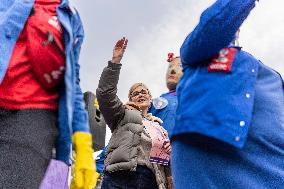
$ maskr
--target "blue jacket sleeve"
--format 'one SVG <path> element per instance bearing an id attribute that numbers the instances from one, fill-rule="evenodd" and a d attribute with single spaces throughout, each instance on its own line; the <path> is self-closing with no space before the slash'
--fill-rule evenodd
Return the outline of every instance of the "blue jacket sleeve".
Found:
<path id="1" fill-rule="evenodd" d="M 213 57 L 223 48 L 227 47 L 234 39 L 236 33 L 255 5 L 255 0 L 217 0 L 216 2 L 202 13 L 199 24 L 196 27 L 187 37 L 182 45 L 180 50 L 181 60 L 184 68 L 187 66 L 194 66 L 201 62 Z"/>
<path id="2" fill-rule="evenodd" d="M 72 23 L 75 25 L 73 29 L 74 43 L 73 49 L 74 53 L 75 63 L 76 61 L 75 68 L 75 75 L 76 79 L 75 92 L 75 97 L 74 102 L 75 100 L 73 119 L 72 123 L 73 127 L 73 133 L 78 131 L 83 132 L 89 132 L 89 128 L 88 115 L 85 109 L 85 104 L 83 98 L 83 94 L 80 87 L 80 80 L 79 78 L 80 66 L 78 62 L 79 61 L 79 57 L 80 51 L 84 36 L 84 32 L 81 20 L 78 13 L 74 14 L 74 15 L 76 22 Z"/>
<path id="3" fill-rule="evenodd" d="M 97 156 L 96 163 L 96 169 L 97 169 L 96 171 L 101 174 L 102 174 L 104 166 L 104 161 L 106 157 L 106 152 L 107 146 L 105 146 L 102 150 L 102 152 Z"/>

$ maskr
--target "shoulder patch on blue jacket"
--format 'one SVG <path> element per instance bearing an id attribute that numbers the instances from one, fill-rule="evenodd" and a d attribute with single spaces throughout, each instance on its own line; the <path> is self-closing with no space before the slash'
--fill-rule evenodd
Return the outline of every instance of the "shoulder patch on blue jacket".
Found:
<path id="1" fill-rule="evenodd" d="M 154 98 L 152 104 L 153 102 L 153 106 L 157 109 L 161 109 L 165 108 L 168 104 L 168 100 L 162 97 L 157 97 L 159 98 Z"/>

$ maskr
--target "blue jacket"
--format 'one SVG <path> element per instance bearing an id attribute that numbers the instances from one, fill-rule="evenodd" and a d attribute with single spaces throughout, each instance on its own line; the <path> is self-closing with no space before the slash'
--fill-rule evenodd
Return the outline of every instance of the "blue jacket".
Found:
<path id="1" fill-rule="evenodd" d="M 177 97 L 175 92 L 169 92 L 164 94 L 163 94 L 158 98 L 153 99 L 152 105 L 149 111 L 154 116 L 158 117 L 163 121 L 162 126 L 166 129 L 170 136 L 171 134 L 175 124 L 176 111 L 177 105 Z"/>
<path id="2" fill-rule="evenodd" d="M 184 73 L 177 87 L 178 104 L 176 122 L 173 135 L 184 133 L 199 133 L 228 143 L 238 148 L 242 148 L 245 143 L 251 121 L 254 102 L 255 86 L 258 72 L 259 62 L 254 57 L 238 48 L 235 55 L 230 73 L 220 72 L 208 72 L 208 65 L 214 56 L 218 55 L 219 51 L 223 48 L 228 47 L 230 43 L 234 40 L 236 33 L 255 5 L 255 0 L 219 0 L 202 13 L 199 23 L 192 33 L 186 38 L 180 50 L 181 60 Z"/>
<path id="3" fill-rule="evenodd" d="M 56 147 L 57 151 L 56 154 L 56 158 L 69 164 L 69 158 L 71 147 L 71 134 L 77 131 L 88 132 L 89 130 L 87 113 L 84 108 L 83 96 L 79 84 L 79 66 L 78 62 L 81 45 L 83 41 L 84 33 L 80 18 L 76 10 L 70 8 L 68 0 L 62 0 L 61 4 L 57 8 L 57 12 L 59 20 L 64 28 L 65 48 L 66 57 L 65 86 L 60 90 L 59 109 L 59 120 L 58 118 L 59 135 Z M 1 54 L 0 63 L 0 85 L 7 70 L 9 61 L 16 42 L 23 28 L 33 6 L 35 0 L 23 0 L 19 1 L 13 0 L 6 0 L 0 2 L 0 50 Z"/>
<path id="4" fill-rule="evenodd" d="M 180 81 L 177 91 L 178 100 L 177 117 L 172 144 L 172 152 L 171 156 L 173 175 L 175 179 L 175 188 L 192 188 L 196 189 L 211 188 L 225 189 L 229 188 L 240 189 L 246 188 L 265 189 L 277 189 L 284 188 L 284 87 L 282 78 L 278 73 L 263 64 L 247 53 L 238 48 L 232 63 L 231 72 L 209 72 L 208 68 L 214 56 L 223 48 L 228 46 L 233 39 L 236 32 L 251 10 L 255 5 L 255 0 L 218 0 L 202 14 L 200 22 L 194 30 L 186 39 L 181 48 L 181 59 L 183 66 L 184 74 Z"/>
<path id="5" fill-rule="evenodd" d="M 96 161 L 96 171 L 101 174 L 102 174 L 104 167 L 104 161 L 106 158 L 106 154 L 107 146 L 105 146 L 102 150 L 100 154 L 97 156 Z"/>

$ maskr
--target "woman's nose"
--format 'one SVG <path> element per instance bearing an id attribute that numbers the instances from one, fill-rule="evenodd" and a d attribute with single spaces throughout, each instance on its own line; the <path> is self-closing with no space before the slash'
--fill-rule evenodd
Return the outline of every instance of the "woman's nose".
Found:
<path id="1" fill-rule="evenodd" d="M 172 74 L 176 74 L 176 72 L 173 68 L 170 73 Z"/>

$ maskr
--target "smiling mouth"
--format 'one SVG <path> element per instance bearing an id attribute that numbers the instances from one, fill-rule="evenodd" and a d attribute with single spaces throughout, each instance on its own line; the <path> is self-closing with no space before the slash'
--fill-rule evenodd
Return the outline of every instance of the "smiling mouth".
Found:
<path id="1" fill-rule="evenodd" d="M 147 101 L 144 99 L 139 99 L 137 102 L 141 103 Z"/>

